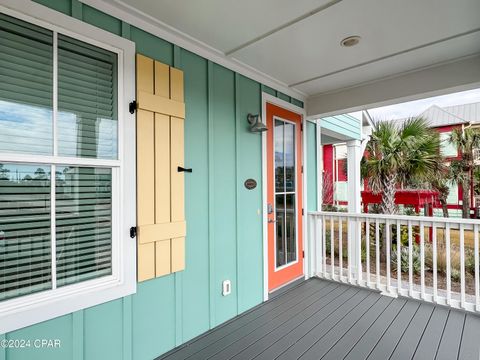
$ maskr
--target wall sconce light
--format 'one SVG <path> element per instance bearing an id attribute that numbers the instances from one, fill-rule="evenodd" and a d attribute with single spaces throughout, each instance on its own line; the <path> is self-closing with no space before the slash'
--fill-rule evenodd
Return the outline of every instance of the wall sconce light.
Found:
<path id="1" fill-rule="evenodd" d="M 247 118 L 248 122 L 250 125 L 250 132 L 254 133 L 267 131 L 269 129 L 262 122 L 260 115 L 258 115 L 248 114 Z"/>

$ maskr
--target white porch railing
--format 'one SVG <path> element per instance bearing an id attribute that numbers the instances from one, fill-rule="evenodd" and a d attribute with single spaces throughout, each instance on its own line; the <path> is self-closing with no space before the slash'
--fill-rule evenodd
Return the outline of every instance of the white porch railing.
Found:
<path id="1" fill-rule="evenodd" d="M 405 296 L 476 312 L 480 312 L 479 255 L 479 231 L 480 221 L 466 219 L 368 214 L 355 214 L 336 212 L 310 212 L 309 217 L 309 243 L 311 254 L 309 266 L 312 272 L 320 277 L 330 279 L 379 290 L 387 294 Z"/>

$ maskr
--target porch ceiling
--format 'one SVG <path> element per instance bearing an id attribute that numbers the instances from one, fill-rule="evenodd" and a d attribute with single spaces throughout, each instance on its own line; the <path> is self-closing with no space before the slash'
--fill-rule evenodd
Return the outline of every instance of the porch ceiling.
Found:
<path id="1" fill-rule="evenodd" d="M 479 0 L 407 0 L 403 1 L 391 0 L 378 1 L 374 0 L 311 0 L 297 1 L 283 0 L 245 1 L 223 0 L 189 1 L 185 0 L 102 0 L 124 8 L 128 7 L 134 12 L 162 24 L 208 50 L 254 69 L 303 94 L 312 95 L 339 90 L 394 75 L 480 53 L 480 4 Z M 360 44 L 351 48 L 340 47 L 340 40 L 351 35 L 358 35 L 362 37 Z"/>

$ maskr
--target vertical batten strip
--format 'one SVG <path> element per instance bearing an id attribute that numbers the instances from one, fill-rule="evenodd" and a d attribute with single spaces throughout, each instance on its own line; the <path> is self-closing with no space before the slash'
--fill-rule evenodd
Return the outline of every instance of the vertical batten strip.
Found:
<path id="1" fill-rule="evenodd" d="M 208 235 L 209 273 L 209 294 L 210 328 L 212 328 L 216 325 L 215 318 L 215 305 L 216 289 L 215 284 L 214 239 L 215 235 L 214 230 L 214 177 L 214 140 L 213 117 L 213 91 L 214 87 L 213 70 L 213 63 L 208 59 L 207 66 L 207 90 L 208 134 L 207 144 L 208 160 Z"/>
<path id="2" fill-rule="evenodd" d="M 445 229 L 446 253 L 446 282 L 447 300 L 447 304 L 451 306 L 451 259 L 450 238 L 450 224 L 446 223 Z"/>
<path id="3" fill-rule="evenodd" d="M 424 232 L 425 230 L 423 221 L 421 221 L 420 224 L 420 254 L 421 276 L 421 298 L 425 300 L 425 239 Z"/>
<path id="4" fill-rule="evenodd" d="M 413 269 L 412 244 L 412 224 L 410 220 L 408 220 L 408 248 L 409 268 L 409 296 L 413 297 Z"/>
<path id="5" fill-rule="evenodd" d="M 460 268 L 461 290 L 461 307 L 465 309 L 465 256 L 464 235 L 464 224 L 460 224 Z"/>
<path id="6" fill-rule="evenodd" d="M 479 269 L 480 265 L 479 260 L 479 238 L 478 233 L 479 229 L 477 224 L 475 224 L 474 227 L 474 247 L 475 275 L 474 273 L 475 279 L 475 297 L 476 311 L 480 311 L 480 288 Z"/>

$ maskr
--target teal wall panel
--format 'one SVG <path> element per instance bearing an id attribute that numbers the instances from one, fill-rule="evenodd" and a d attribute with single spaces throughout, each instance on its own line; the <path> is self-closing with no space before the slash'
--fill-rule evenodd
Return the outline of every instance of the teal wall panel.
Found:
<path id="1" fill-rule="evenodd" d="M 215 271 L 213 290 L 214 298 L 212 299 L 215 311 L 214 318 L 214 325 L 218 325 L 234 316 L 237 312 L 236 303 L 237 292 L 236 273 L 236 197 L 235 139 L 236 135 L 235 124 L 235 97 L 234 72 L 218 65 L 213 64 L 209 86 L 212 90 L 211 108 L 209 114 L 213 128 L 213 137 L 210 141 L 210 149 L 213 161 L 212 182 L 214 191 L 212 195 L 213 202 L 211 205 L 214 212 L 212 231 L 210 235 L 213 240 L 214 254 L 213 264 Z M 232 284 L 232 294 L 228 296 L 222 296 L 222 285 L 223 280 L 230 280 Z"/>
<path id="2" fill-rule="evenodd" d="M 171 66 L 173 66 L 173 45 L 170 43 L 153 35 L 135 27 L 131 25 L 130 34 L 130 39 L 136 43 L 136 51 L 148 57 L 155 58 L 155 59 Z"/>
<path id="3" fill-rule="evenodd" d="M 123 347 L 117 346 L 123 342 L 123 333 L 122 329 L 123 325 L 123 303 L 121 299 L 103 304 L 83 310 L 83 315 L 84 359 L 106 359 L 110 358 L 121 359 L 123 355 Z"/>
<path id="4" fill-rule="evenodd" d="M 71 15 L 72 9 L 72 0 L 34 0 L 35 2 L 46 6 L 63 13 L 67 15 Z"/>
<path id="5" fill-rule="evenodd" d="M 277 97 L 287 102 L 290 102 L 291 100 L 290 96 L 287 95 L 283 93 L 279 92 L 277 92 Z"/>
<path id="6" fill-rule="evenodd" d="M 122 22 L 114 17 L 110 16 L 91 7 L 83 4 L 82 16 L 84 21 L 88 23 L 99 27 L 105 30 L 113 33 L 117 35 L 122 35 Z"/>
<path id="7" fill-rule="evenodd" d="M 132 297 L 133 303 L 132 311 L 133 327 L 133 359 L 152 359 L 161 354 L 167 351 L 175 346 L 175 308 L 174 275 L 166 276 L 143 282 L 138 284 L 137 293 Z"/>
<path id="8" fill-rule="evenodd" d="M 31 341 L 31 347 L 18 349 L 12 348 L 6 350 L 6 359 L 11 360 L 22 360 L 41 359 L 62 360 L 74 358 L 74 345 L 73 341 L 74 315 L 67 315 L 6 334 L 6 339 L 22 339 Z M 60 340 L 60 348 L 36 348 L 33 342 L 37 339 L 56 339 Z"/>
<path id="9" fill-rule="evenodd" d="M 6 338 L 49 338 L 61 340 L 61 349 L 27 350 L 0 350 L 0 360 L 34 359 L 112 359 L 135 360 L 152 359 L 260 303 L 263 298 L 262 190 L 262 156 L 261 135 L 248 132 L 247 113 L 261 113 L 261 95 L 263 91 L 299 106 L 303 103 L 216 64 L 75 0 L 37 0 L 37 2 L 113 33 L 135 41 L 137 52 L 184 70 L 185 80 L 186 117 L 185 122 L 185 166 L 193 168 L 193 172 L 185 176 L 186 217 L 187 223 L 186 252 L 186 271 L 139 283 L 136 294 L 0 336 Z M 222 281 L 227 279 L 232 281 L 232 295 L 222 297 Z M 257 188 L 248 191 L 244 186 L 244 180 L 254 178 L 258 184 Z"/>
<path id="10" fill-rule="evenodd" d="M 348 139 L 361 140 L 361 121 L 347 114 L 343 115 L 339 115 L 327 117 L 320 119 L 321 128 L 331 132 L 330 133 L 338 134 L 343 139 L 350 140 Z"/>
<path id="11" fill-rule="evenodd" d="M 263 277 L 257 275 L 263 273 L 262 222 L 262 188 L 261 184 L 262 174 L 262 163 L 261 158 L 262 148 L 261 135 L 249 133 L 246 118 L 249 113 L 256 114 L 261 113 L 261 107 L 260 84 L 252 80 L 237 74 L 236 79 L 236 141 L 237 215 L 237 264 L 238 312 L 240 313 L 254 306 L 263 300 Z M 250 178 L 255 179 L 258 185 L 254 190 L 247 190 L 244 185 L 244 181 Z"/>
<path id="12" fill-rule="evenodd" d="M 306 137 L 307 137 L 307 178 L 307 201 L 308 211 L 317 211 L 317 180 L 318 176 L 317 171 L 317 153 L 316 146 L 317 148 L 316 133 L 316 124 L 309 121 L 307 121 L 306 131 L 307 131 Z"/>
<path id="13" fill-rule="evenodd" d="M 186 257 L 187 269 L 183 275 L 183 301 L 181 305 L 183 310 L 183 332 L 184 342 L 209 329 L 209 281 L 208 202 L 208 90 L 207 61 L 201 57 L 182 49 L 180 66 L 184 72 L 186 113 L 185 142 L 185 163 L 187 167 L 194 166 L 194 171 L 185 177 L 185 197 L 190 200 L 186 202 L 187 233 L 189 234 L 186 239 Z"/>

